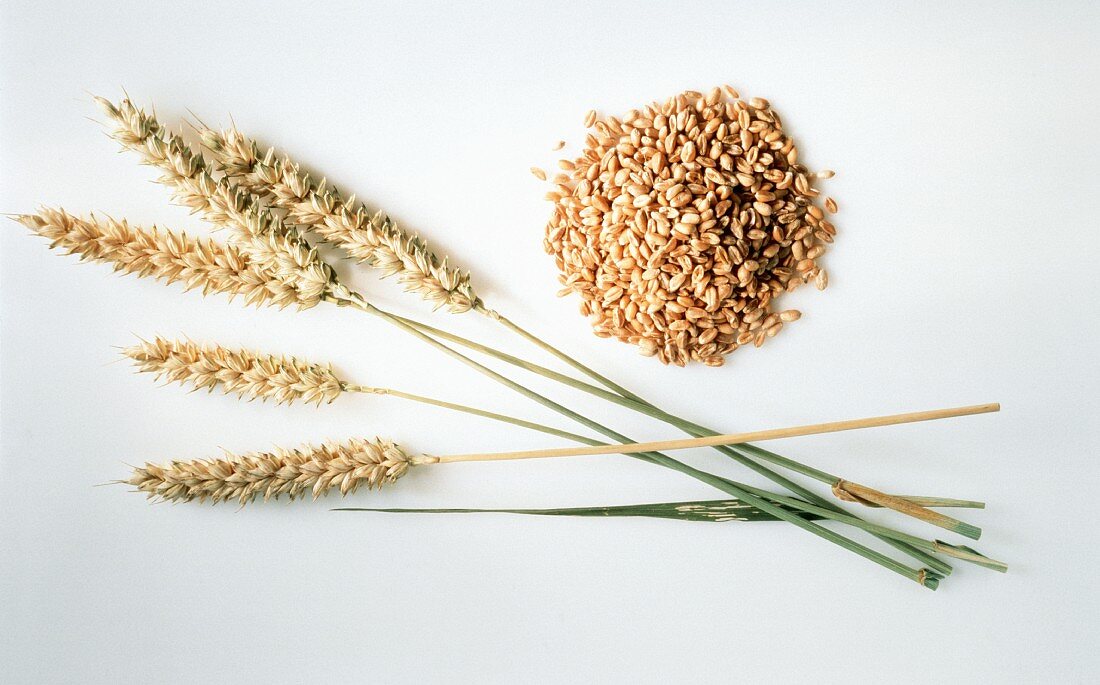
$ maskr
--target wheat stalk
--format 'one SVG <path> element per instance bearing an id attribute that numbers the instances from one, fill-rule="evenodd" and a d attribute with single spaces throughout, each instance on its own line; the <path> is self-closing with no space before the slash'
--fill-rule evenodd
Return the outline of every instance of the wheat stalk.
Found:
<path id="1" fill-rule="evenodd" d="M 259 354 L 246 350 L 234 350 L 215 345 L 204 345 L 189 341 L 169 340 L 158 336 L 151 341 L 144 341 L 123 349 L 123 354 L 133 360 L 140 371 L 152 373 L 171 382 L 193 385 L 195 389 L 213 390 L 219 387 L 226 393 L 249 399 L 275 399 L 279 404 L 297 401 L 324 403 L 332 402 L 343 390 L 343 384 L 328 366 L 303 362 L 291 357 Z"/>
<path id="2" fill-rule="evenodd" d="M 187 290 L 198 289 L 207 294 L 214 292 L 243 297 L 248 304 L 270 304 L 285 306 L 296 301 L 296 292 L 281 281 L 273 280 L 236 247 L 223 245 L 211 240 L 192 238 L 184 233 L 165 230 L 153 226 L 148 229 L 132 226 L 125 221 L 91 216 L 85 218 L 74 216 L 61 209 L 41 208 L 37 214 L 17 215 L 15 219 L 34 232 L 51 241 L 50 247 L 81 256 L 82 260 L 112 263 L 117 271 L 160 280 L 166 283 L 183 282 Z"/>
<path id="3" fill-rule="evenodd" d="M 146 163 L 164 172 L 159 181 L 172 189 L 175 201 L 203 215 L 207 221 L 230 228 L 232 238 L 260 267 L 269 271 L 295 293 L 298 307 L 307 308 L 316 305 L 335 282 L 335 275 L 310 246 L 248 193 L 242 191 L 227 178 L 214 180 L 201 155 L 195 154 L 180 136 L 166 129 L 151 115 L 124 99 L 117 106 L 104 98 L 96 96 L 95 101 L 116 126 L 109 134 L 124 147 L 138 153 Z"/>
<path id="4" fill-rule="evenodd" d="M 214 503 L 235 500 L 243 505 L 260 496 L 265 501 L 285 495 L 292 500 L 310 493 L 315 499 L 336 488 L 343 496 L 365 485 L 369 489 L 396 481 L 416 462 L 392 441 L 376 439 L 353 439 L 343 443 L 329 443 L 238 455 L 229 454 L 222 458 L 171 462 L 165 465 L 150 463 L 135 468 L 126 483 L 132 485 L 152 499 L 167 501 L 210 501 Z"/>
<path id="5" fill-rule="evenodd" d="M 219 170 L 235 180 L 244 189 L 286 211 L 289 220 L 314 232 L 325 240 L 344 249 L 351 257 L 370 264 L 388 275 L 397 275 L 406 288 L 436 305 L 457 313 L 468 311 L 480 302 L 470 282 L 469 273 L 449 266 L 446 258 L 440 259 L 418 235 L 407 233 L 380 211 L 372 215 L 353 197 L 346 199 L 324 180 L 315 181 L 288 158 L 277 158 L 273 148 L 261 157 L 256 143 L 233 128 L 220 132 L 200 125 L 199 131 L 204 144 L 208 147 Z"/>

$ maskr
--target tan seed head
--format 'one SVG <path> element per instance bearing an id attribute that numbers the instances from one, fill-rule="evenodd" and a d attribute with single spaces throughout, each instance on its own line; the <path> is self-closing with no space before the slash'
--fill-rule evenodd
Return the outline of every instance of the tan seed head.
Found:
<path id="1" fill-rule="evenodd" d="M 261 497 L 265 501 L 283 496 L 293 499 L 310 495 L 315 499 L 335 489 L 345 496 L 361 487 L 373 488 L 393 482 L 405 474 L 414 462 L 402 449 L 391 441 L 376 438 L 372 440 L 354 439 L 341 444 L 333 443 L 236 455 L 230 454 L 221 458 L 171 462 L 167 464 L 148 463 L 135 469 L 127 482 L 154 500 L 213 502 L 236 501 L 242 505 Z"/>
<path id="2" fill-rule="evenodd" d="M 298 401 L 322 403 L 331 402 L 342 392 L 343 385 L 328 366 L 306 363 L 293 358 L 258 354 L 247 350 L 233 350 L 218 346 L 202 345 L 190 341 L 170 340 L 159 337 L 123 349 L 123 354 L 133 360 L 140 371 L 154 374 L 171 382 L 193 385 L 197 389 L 220 389 L 227 394 L 235 394 L 242 398 L 266 400 L 273 399 L 280 404 Z"/>
<path id="3" fill-rule="evenodd" d="M 132 226 L 126 222 L 92 216 L 85 218 L 74 216 L 61 209 L 43 208 L 36 214 L 18 216 L 17 221 L 51 241 L 50 247 L 81 256 L 85 260 L 111 263 L 117 271 L 156 278 L 166 283 L 181 282 L 189 289 L 199 289 L 205 294 L 214 292 L 243 297 L 247 304 L 271 304 L 279 306 L 301 303 L 298 292 L 273 276 L 270 271 L 260 268 L 240 248 L 153 227 L 146 229 Z"/>

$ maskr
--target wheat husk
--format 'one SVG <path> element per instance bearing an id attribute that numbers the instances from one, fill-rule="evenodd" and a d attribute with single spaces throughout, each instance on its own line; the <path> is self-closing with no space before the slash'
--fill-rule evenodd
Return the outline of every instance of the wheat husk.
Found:
<path id="1" fill-rule="evenodd" d="M 37 214 L 17 215 L 15 219 L 34 232 L 51 241 L 50 247 L 89 261 L 111 263 L 118 272 L 153 278 L 167 283 L 182 282 L 187 290 L 196 289 L 206 294 L 219 293 L 243 297 L 247 304 L 270 304 L 282 306 L 298 302 L 297 292 L 261 269 L 239 248 L 152 226 L 148 228 L 134 226 L 125 221 L 95 216 L 77 217 L 59 208 L 44 207 Z"/>
<path id="2" fill-rule="evenodd" d="M 343 385 L 328 366 L 304 362 L 292 357 L 267 355 L 241 349 L 231 349 L 216 345 L 201 344 L 187 340 L 171 340 L 159 337 L 122 349 L 123 354 L 134 361 L 138 369 L 169 381 L 212 391 L 218 389 L 245 399 L 273 400 L 280 404 L 297 402 L 329 403 L 342 393 Z"/>
<path id="3" fill-rule="evenodd" d="M 285 496 L 292 500 L 309 495 L 315 499 L 335 490 L 344 496 L 362 487 L 375 488 L 395 481 L 406 473 L 413 461 L 401 448 L 391 441 L 375 438 L 371 439 L 353 439 L 343 443 L 330 443 L 238 455 L 229 454 L 218 459 L 178 460 L 163 465 L 150 463 L 135 468 L 127 483 L 154 500 L 181 502 L 194 501 L 215 503 L 235 500 L 242 505 L 259 498 L 265 501 Z"/>
<path id="4" fill-rule="evenodd" d="M 155 117 L 124 99 L 117 105 L 101 97 L 96 97 L 96 102 L 113 123 L 110 135 L 124 147 L 139 154 L 144 162 L 161 170 L 160 182 L 173 190 L 174 199 L 214 224 L 229 228 L 231 239 L 261 268 L 268 270 L 296 294 L 296 302 L 302 309 L 314 306 L 328 293 L 335 282 L 334 274 L 309 245 L 247 192 L 242 191 L 228 178 L 214 178 L 201 155 L 194 153 L 181 137 L 162 126 Z"/>
<path id="5" fill-rule="evenodd" d="M 200 135 L 219 169 L 243 188 L 286 212 L 288 220 L 347 252 L 352 258 L 377 268 L 387 275 L 396 275 L 408 291 L 416 293 L 436 306 L 457 313 L 466 312 L 478 305 L 479 300 L 470 281 L 469 273 L 450 266 L 447 259 L 438 257 L 421 237 L 404 231 L 382 212 L 371 214 L 353 197 L 346 199 L 323 179 L 317 181 L 288 158 L 278 157 L 272 149 L 261 155 L 256 143 L 235 129 L 217 131 L 200 125 Z"/>

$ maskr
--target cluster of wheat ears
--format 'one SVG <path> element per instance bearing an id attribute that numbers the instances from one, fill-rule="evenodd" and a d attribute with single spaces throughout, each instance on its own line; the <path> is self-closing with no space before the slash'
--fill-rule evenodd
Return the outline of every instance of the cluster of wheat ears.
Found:
<path id="1" fill-rule="evenodd" d="M 423 239 L 398 227 L 392 220 L 303 171 L 298 164 L 231 128 L 219 131 L 193 121 L 201 147 L 193 146 L 126 98 L 117 103 L 97 96 L 112 138 L 162 173 L 158 180 L 171 190 L 174 199 L 225 232 L 226 243 L 94 215 L 77 216 L 55 207 L 16 217 L 19 222 L 50 241 L 52 247 L 87 260 L 112 264 L 118 271 L 184 284 L 185 288 L 240 297 L 247 303 L 304 309 L 326 303 L 373 315 L 460 363 L 575 422 L 597 438 L 458 403 L 387 388 L 361 386 L 339 376 L 327 365 L 182 340 L 142 340 L 123 351 L 139 369 L 172 381 L 265 401 L 330 403 L 346 393 L 371 393 L 435 406 L 539 432 L 591 447 L 633 444 L 627 436 L 525 386 L 482 361 L 512 366 L 676 427 L 694 438 L 720 437 L 719 432 L 664 411 L 525 330 L 486 304 L 472 288 L 470 275 L 437 256 Z M 944 556 L 1003 571 L 1005 566 L 968 547 L 920 537 L 863 520 L 841 503 L 886 507 L 975 540 L 981 533 L 979 528 L 933 510 L 944 507 L 981 507 L 981 503 L 942 498 L 889 495 L 745 442 L 709 445 L 725 456 L 788 491 L 782 494 L 702 471 L 653 449 L 629 451 L 629 456 L 685 474 L 719 490 L 722 500 L 571 509 L 508 511 L 536 514 L 650 516 L 700 521 L 783 520 L 934 590 L 951 569 Z M 247 502 L 278 497 L 320 496 L 337 489 L 344 494 L 393 482 L 415 467 L 441 462 L 440 457 L 413 455 L 388 440 L 357 438 L 338 443 L 140 466 L 124 481 L 153 498 L 174 501 Z M 436 327 L 383 310 L 344 283 L 314 247 L 322 241 L 357 261 L 401 280 L 408 291 L 453 314 L 476 312 L 572 368 L 581 376 L 567 374 Z M 866 532 L 919 562 L 916 568 L 852 538 L 851 532 Z M 780 472 L 791 472 L 823 483 L 836 499 L 817 493 Z"/>

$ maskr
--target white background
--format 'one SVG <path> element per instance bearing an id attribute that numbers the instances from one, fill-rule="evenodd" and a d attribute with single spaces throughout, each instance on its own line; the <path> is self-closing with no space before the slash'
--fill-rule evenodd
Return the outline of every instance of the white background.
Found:
<path id="1" fill-rule="evenodd" d="M 606 3 L 371 5 L 356 3 L 3 2 L 0 211 L 23 212 L 45 203 L 203 232 L 202 222 L 170 204 L 153 176 L 102 134 L 86 91 L 118 98 L 121 88 L 174 124 L 191 110 L 209 122 L 236 123 L 386 211 L 473 271 L 478 288 L 493 305 L 667 408 L 731 431 L 990 401 L 1003 402 L 1000 415 L 787 441 L 781 452 L 886 490 L 985 499 L 989 509 L 962 513 L 986 530 L 978 548 L 1013 565 L 1008 575 L 961 567 L 934 593 L 785 524 L 331 513 L 335 500 L 249 506 L 152 506 L 122 486 L 92 487 L 127 474 L 126 464 L 377 433 L 432 453 L 538 447 L 555 440 L 382 398 L 344 397 L 324 408 L 270 406 L 163 386 L 119 363 L 116 347 L 159 332 L 329 361 L 346 377 L 565 423 L 367 316 L 324 306 L 302 313 L 248 309 L 56 255 L 14 223 L 3 228 L 3 451 L 0 472 L 0 665 L 9 682 L 362 681 L 396 683 L 855 681 L 1086 682 L 1100 677 L 1096 651 L 1097 333 L 1096 218 L 1100 67 L 1097 6 L 1089 3 L 942 4 Z M 811 165 L 839 171 L 826 190 L 840 201 L 839 240 L 826 259 L 833 286 L 788 297 L 806 315 L 763 348 L 738 351 L 725 368 L 663 368 L 624 345 L 592 337 L 571 300 L 557 300 L 554 266 L 540 246 L 547 206 L 528 166 L 554 164 L 553 141 L 580 142 L 586 109 L 615 113 L 682 90 L 727 82 L 774 101 Z M 695 481 L 621 457 L 425 468 L 383 492 L 360 493 L 347 503 L 365 506 L 559 506 L 709 498 L 717 493 Z M 379 302 L 409 314 L 430 316 L 425 304 L 343 262 L 340 270 Z M 431 320 L 533 357 L 535 352 L 478 317 L 437 314 Z M 563 395 L 637 438 L 669 437 L 670 429 Z M 712 452 L 683 453 L 691 464 L 757 482 Z M 905 530 L 934 537 L 938 529 L 902 522 Z"/>

